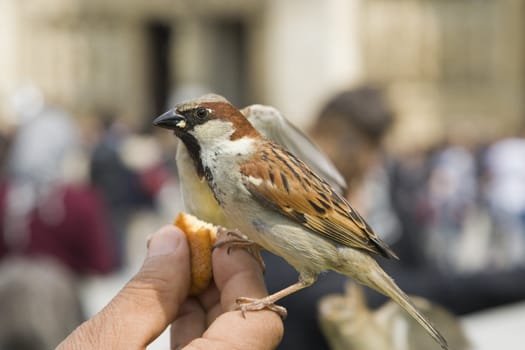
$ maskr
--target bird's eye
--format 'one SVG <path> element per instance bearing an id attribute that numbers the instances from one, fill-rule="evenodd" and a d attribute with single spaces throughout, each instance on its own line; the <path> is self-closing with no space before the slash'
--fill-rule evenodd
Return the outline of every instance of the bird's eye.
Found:
<path id="1" fill-rule="evenodd" d="M 208 115 L 208 110 L 205 108 L 201 108 L 203 107 L 199 108 L 198 108 L 195 113 L 196 115 L 199 119 L 203 119 L 207 117 Z"/>

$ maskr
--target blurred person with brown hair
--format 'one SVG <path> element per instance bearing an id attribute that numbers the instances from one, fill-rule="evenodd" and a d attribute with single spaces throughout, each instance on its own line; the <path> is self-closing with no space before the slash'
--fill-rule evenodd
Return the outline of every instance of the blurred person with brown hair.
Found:
<path id="1" fill-rule="evenodd" d="M 312 129 L 312 135 L 315 140 L 327 153 L 341 172 L 348 184 L 347 197 L 363 215 L 381 238 L 392 244 L 400 235 L 399 221 L 392 207 L 390 177 L 392 163 L 384 149 L 383 140 L 394 121 L 394 114 L 385 101 L 381 91 L 376 88 L 366 86 L 339 93 L 326 103 Z"/>
<path id="2" fill-rule="evenodd" d="M 381 150 L 383 138 L 394 121 L 393 113 L 385 103 L 380 90 L 370 87 L 363 87 L 352 90 L 347 90 L 336 95 L 329 100 L 321 110 L 317 119 L 311 130 L 312 136 L 321 148 L 329 155 L 348 182 L 350 192 L 354 191 L 364 180 L 367 169 L 378 160 L 377 152 Z"/>

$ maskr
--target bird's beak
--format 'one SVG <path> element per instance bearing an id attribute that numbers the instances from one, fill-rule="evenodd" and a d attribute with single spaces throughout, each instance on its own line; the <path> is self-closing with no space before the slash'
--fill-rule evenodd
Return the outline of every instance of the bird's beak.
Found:
<path id="1" fill-rule="evenodd" d="M 154 125 L 160 127 L 167 129 L 174 130 L 182 130 L 186 128 L 187 124 L 186 117 L 180 114 L 176 113 L 174 109 L 172 109 L 167 112 L 156 118 L 153 122 Z"/>

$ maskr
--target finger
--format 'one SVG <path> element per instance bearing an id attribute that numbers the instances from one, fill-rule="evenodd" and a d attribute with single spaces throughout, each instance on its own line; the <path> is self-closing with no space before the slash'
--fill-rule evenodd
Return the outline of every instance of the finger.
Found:
<path id="1" fill-rule="evenodd" d="M 187 299 L 180 307 L 175 321 L 171 324 L 170 335 L 170 343 L 172 349 L 178 349 L 190 342 L 192 340 L 201 336 L 204 332 L 207 326 L 206 321 L 206 313 L 198 300 L 194 298 Z"/>
<path id="2" fill-rule="evenodd" d="M 88 338 L 85 348 L 90 348 L 87 344 L 92 344 L 94 348 L 143 348 L 154 339 L 174 320 L 180 306 L 186 298 L 189 288 L 190 279 L 189 250 L 184 234 L 178 229 L 172 226 L 166 226 L 152 235 L 149 245 L 147 256 L 140 270 L 102 311 L 90 320 L 81 325 L 71 336 L 80 336 L 85 342 Z"/>
<path id="3" fill-rule="evenodd" d="M 198 296 L 199 301 L 206 313 L 206 325 L 209 326 L 215 319 L 219 315 L 224 312 L 220 303 L 221 299 L 221 294 L 213 280 L 210 285 L 203 293 Z"/>
<path id="4" fill-rule="evenodd" d="M 267 292 L 258 262 L 245 252 L 238 250 L 232 252 L 232 254 L 227 254 L 227 249 L 216 249 L 213 254 L 213 263 L 214 279 L 218 289 L 221 293 L 221 305 L 216 303 L 213 298 L 201 298 L 201 303 L 205 309 L 209 309 L 209 314 L 215 314 L 216 319 L 202 337 L 191 342 L 185 349 L 199 349 L 203 348 L 224 349 L 238 348 L 243 349 L 272 349 L 277 346 L 283 336 L 283 324 L 281 319 L 275 312 L 266 310 L 251 312 L 244 318 L 239 311 L 222 313 L 235 307 L 235 300 L 240 296 L 258 298 L 266 296 Z"/>
<path id="5" fill-rule="evenodd" d="M 202 338 L 204 343 L 225 344 L 229 345 L 228 349 L 275 349 L 282 339 L 284 330 L 282 318 L 274 312 L 269 310 L 261 310 L 248 313 L 245 318 L 241 315 L 240 311 L 232 311 L 224 313 L 217 318 L 203 335 Z M 195 340 L 192 345 L 198 345 L 200 340 Z M 220 348 L 220 346 L 215 347 L 211 346 L 201 348 Z"/>
<path id="6" fill-rule="evenodd" d="M 184 350 L 219 349 L 251 349 L 266 350 L 275 349 L 281 340 L 283 333 L 283 324 L 281 319 L 275 312 L 267 310 L 260 310 L 262 311 L 250 312 L 245 319 L 239 312 L 227 312 L 221 315 L 215 320 L 202 337 L 194 340 L 185 347 Z"/>
<path id="7" fill-rule="evenodd" d="M 268 294 L 266 288 L 262 272 L 257 262 L 247 251 L 240 249 L 232 250 L 229 255 L 226 248 L 220 248 L 214 250 L 212 257 L 214 280 L 221 294 L 221 304 L 224 311 L 232 310 L 235 306 L 235 302 L 238 297 L 244 297 L 261 298 Z"/>

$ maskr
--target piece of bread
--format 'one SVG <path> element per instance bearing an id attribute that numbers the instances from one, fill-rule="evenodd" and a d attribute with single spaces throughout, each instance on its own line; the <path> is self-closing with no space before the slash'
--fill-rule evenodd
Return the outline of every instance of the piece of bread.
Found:
<path id="1" fill-rule="evenodd" d="M 183 212 L 181 212 L 173 223 L 182 230 L 186 235 L 190 250 L 191 283 L 189 295 L 193 296 L 201 293 L 207 288 L 211 281 L 212 277 L 212 261 L 211 259 L 212 247 L 216 240 L 217 231 L 217 227 L 211 224 L 201 220 L 194 216 Z"/>

